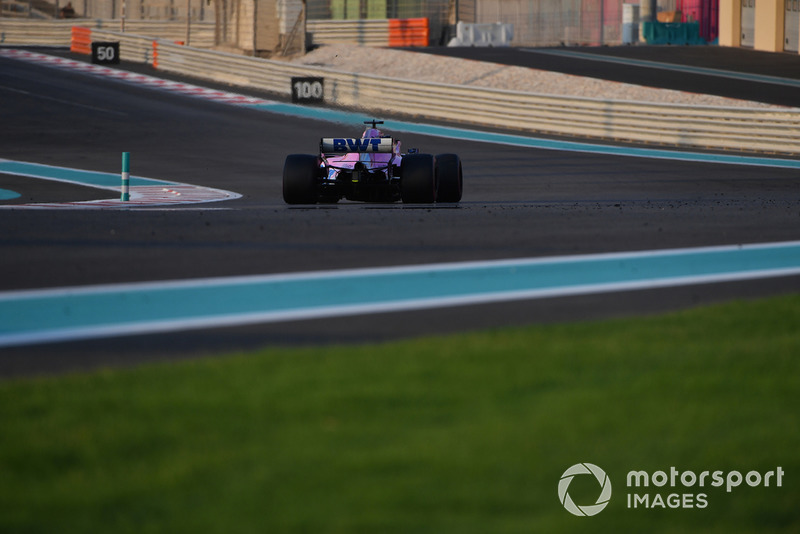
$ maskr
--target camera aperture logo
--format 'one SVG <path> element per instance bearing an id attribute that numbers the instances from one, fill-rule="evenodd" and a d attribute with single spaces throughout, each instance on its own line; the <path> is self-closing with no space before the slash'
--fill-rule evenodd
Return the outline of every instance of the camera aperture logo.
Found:
<path id="1" fill-rule="evenodd" d="M 673 466 L 666 470 L 661 470 L 650 473 L 644 470 L 629 471 L 626 479 L 628 491 L 627 498 L 627 509 L 669 509 L 706 508 L 710 505 L 709 490 L 723 491 L 729 494 L 735 489 L 745 485 L 751 488 L 761 487 L 766 488 L 783 486 L 784 469 L 779 465 L 775 469 L 764 472 L 752 470 L 744 474 L 740 471 L 704 470 L 700 472 L 689 470 L 682 471 Z M 558 485 L 559 501 L 565 509 L 575 516 L 585 517 L 597 515 L 606 508 L 610 501 L 612 492 L 610 479 L 603 469 L 591 463 L 579 463 L 568 468 L 562 475 Z M 568 492 L 572 480 L 578 475 L 593 475 L 600 487 L 600 494 L 594 504 L 576 504 Z M 679 486 L 685 489 L 679 491 Z"/>
<path id="2" fill-rule="evenodd" d="M 601 512 L 608 504 L 611 497 L 612 489 L 610 480 L 603 469 L 591 463 L 581 463 L 572 466 L 566 470 L 559 481 L 558 490 L 559 499 L 565 509 L 574 515 L 579 516 L 593 516 Z M 594 504 L 586 505 L 576 505 L 568 493 L 569 486 L 573 479 L 576 475 L 594 475 L 601 488 L 599 496 Z"/>

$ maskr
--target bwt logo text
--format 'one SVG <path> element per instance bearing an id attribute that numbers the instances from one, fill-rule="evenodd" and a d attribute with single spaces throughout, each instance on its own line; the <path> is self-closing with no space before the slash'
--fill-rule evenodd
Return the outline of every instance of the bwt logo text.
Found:
<path id="1" fill-rule="evenodd" d="M 365 138 L 361 139 L 347 138 L 333 138 L 333 152 L 366 152 L 371 151 L 376 152 L 380 152 L 381 138 Z"/>

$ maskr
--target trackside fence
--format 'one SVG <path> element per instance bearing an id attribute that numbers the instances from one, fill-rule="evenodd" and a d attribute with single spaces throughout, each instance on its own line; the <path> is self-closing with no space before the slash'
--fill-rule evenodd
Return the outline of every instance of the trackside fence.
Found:
<path id="1" fill-rule="evenodd" d="M 151 64 L 155 63 L 154 44 L 157 48 L 157 68 L 168 72 L 271 92 L 286 97 L 291 96 L 291 77 L 324 77 L 324 101 L 330 105 L 361 109 L 374 115 L 389 114 L 409 115 L 491 127 L 507 127 L 526 132 L 652 143 L 694 148 L 724 149 L 800 155 L 800 109 L 729 108 L 617 101 L 550 95 L 385 78 L 380 76 L 341 72 L 325 68 L 294 64 L 178 45 L 170 41 L 104 30 L 92 29 L 91 39 L 95 41 L 119 41 L 121 58 Z"/>

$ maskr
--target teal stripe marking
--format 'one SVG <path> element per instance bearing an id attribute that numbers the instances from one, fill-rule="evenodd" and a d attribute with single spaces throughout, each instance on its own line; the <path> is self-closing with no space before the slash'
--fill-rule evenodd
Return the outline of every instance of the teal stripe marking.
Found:
<path id="1" fill-rule="evenodd" d="M 21 195 L 18 193 L 14 191 L 2 189 L 0 189 L 0 200 L 8 200 L 20 197 Z"/>
<path id="2" fill-rule="evenodd" d="M 4 160 L 0 160 L 0 173 L 10 174 L 65 182 L 92 187 L 111 189 L 119 189 L 121 185 L 121 174 L 74 169 L 24 162 Z M 131 185 L 141 186 L 156 185 L 173 185 L 173 182 L 139 177 L 131 177 Z"/>
<path id="3" fill-rule="evenodd" d="M 574 58 L 602 62 L 629 65 L 697 74 L 734 79 L 794 87 L 800 87 L 800 80 L 772 76 L 738 72 L 711 68 L 682 65 L 629 58 L 623 58 L 564 50 L 546 49 L 522 49 L 526 52 Z"/>
<path id="4" fill-rule="evenodd" d="M 128 334 L 404 310 L 705 283 L 800 274 L 800 242 L 609 254 L 584 256 L 476 262 L 419 266 L 241 277 L 4 292 L 0 293 L 0 346 Z"/>
<path id="5" fill-rule="evenodd" d="M 530 148 L 621 156 L 694 162 L 800 169 L 800 160 L 796 160 L 751 156 L 702 153 L 595 144 L 539 138 L 520 135 L 487 132 L 455 127 L 430 125 L 397 120 L 385 120 L 384 129 L 462 140 L 491 143 Z M 363 127 L 364 113 L 355 113 L 330 109 L 278 103 L 247 105 L 253 108 L 269 112 L 343 124 L 354 128 Z M 308 146 L 313 147 L 312 139 Z"/>

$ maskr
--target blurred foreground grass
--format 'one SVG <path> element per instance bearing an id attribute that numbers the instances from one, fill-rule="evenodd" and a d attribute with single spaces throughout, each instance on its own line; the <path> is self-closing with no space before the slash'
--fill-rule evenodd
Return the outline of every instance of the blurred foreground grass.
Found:
<path id="1" fill-rule="evenodd" d="M 68 376 L 0 382 L 0 532 L 167 532 L 171 533 L 312 532 L 502 533 L 507 532 L 800 532 L 800 427 L 800 295 L 750 302 L 736 302 L 656 317 L 497 330 L 376 345 L 302 349 L 267 349 L 257 353 Z M 680 471 L 785 471 L 782 486 L 725 488 L 626 488 L 629 470 L 667 471 L 673 466 Z M 614 486 L 611 502 L 603 512 L 591 518 L 573 517 L 559 504 L 557 482 L 569 465 L 591 461 L 606 470 Z M 627 494 L 706 494 L 706 508 L 627 508 Z M 601 489 L 592 477 L 575 477 L 569 493 L 578 504 L 593 504 Z"/>

